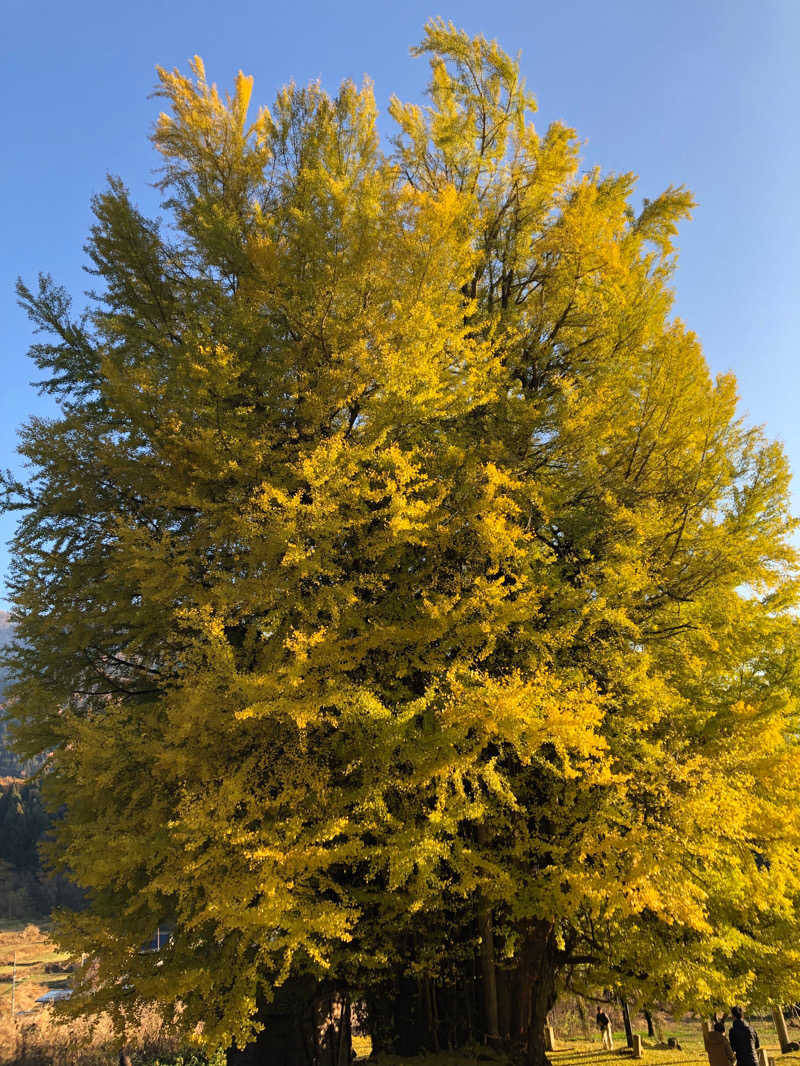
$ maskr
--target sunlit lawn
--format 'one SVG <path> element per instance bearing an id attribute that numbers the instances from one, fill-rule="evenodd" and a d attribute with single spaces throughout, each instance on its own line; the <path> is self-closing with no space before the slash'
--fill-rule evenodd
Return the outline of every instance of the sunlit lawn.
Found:
<path id="1" fill-rule="evenodd" d="M 680 1048 L 669 1048 L 646 1036 L 646 1030 L 634 1023 L 633 1030 L 642 1036 L 643 1059 L 659 1066 L 684 1066 L 688 1064 L 707 1065 L 708 1059 L 704 1049 L 700 1021 L 683 1020 L 664 1025 L 664 1038 L 674 1037 Z M 557 1050 L 549 1055 L 554 1066 L 590 1066 L 618 1066 L 621 1058 L 630 1059 L 623 1030 L 614 1031 L 615 1052 L 607 1052 L 601 1048 L 599 1037 L 592 1042 L 577 1037 L 557 1039 Z M 800 1052 L 782 1055 L 772 1019 L 756 1018 L 753 1023 L 759 1035 L 760 1041 L 770 1057 L 780 1061 L 783 1066 L 800 1066 Z"/>

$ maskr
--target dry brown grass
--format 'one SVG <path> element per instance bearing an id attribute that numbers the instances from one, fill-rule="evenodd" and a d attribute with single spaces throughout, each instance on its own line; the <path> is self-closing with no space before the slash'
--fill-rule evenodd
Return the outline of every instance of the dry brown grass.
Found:
<path id="1" fill-rule="evenodd" d="M 0 1054 L 0 1062 L 5 1066 L 110 1066 L 117 1062 L 119 1047 L 109 1018 L 80 1019 L 67 1022 L 57 1021 L 49 1008 L 30 1016 L 18 1017 L 15 1030 L 11 1028 L 10 1019 L 3 1028 L 3 1050 Z M 180 1042 L 163 1027 L 161 1020 L 155 1011 L 144 1012 L 140 1026 L 126 1034 L 125 1045 L 135 1063 L 149 1063 L 165 1057 L 173 1056 L 181 1050 Z"/>
<path id="2" fill-rule="evenodd" d="M 36 1009 L 35 999 L 50 989 L 66 986 L 69 976 L 65 969 L 69 961 L 48 938 L 46 928 L 31 924 L 1 922 L 0 927 L 0 1065 L 5 1066 L 106 1066 L 117 1062 L 118 1049 L 109 1019 L 100 1018 L 59 1022 L 49 1008 Z M 140 1027 L 127 1035 L 126 1045 L 135 1051 L 135 1061 L 150 1061 L 179 1051 L 178 1040 L 164 1028 L 157 1012 L 144 1013 Z M 16 953 L 17 977 L 15 995 L 15 1018 L 11 1014 L 11 996 L 13 961 Z"/>

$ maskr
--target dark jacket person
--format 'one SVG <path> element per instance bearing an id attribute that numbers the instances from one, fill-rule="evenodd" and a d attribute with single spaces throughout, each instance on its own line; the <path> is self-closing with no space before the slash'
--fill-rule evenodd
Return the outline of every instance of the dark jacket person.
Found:
<path id="1" fill-rule="evenodd" d="M 716 1022 L 712 1031 L 703 1035 L 710 1066 L 731 1066 L 737 1060 L 724 1030 L 724 1023 Z"/>
<path id="2" fill-rule="evenodd" d="M 730 1045 L 735 1053 L 737 1066 L 758 1066 L 756 1051 L 760 1046 L 757 1034 L 753 1028 L 744 1022 L 742 1008 L 737 1006 L 732 1008 L 732 1013 L 734 1020 L 729 1032 Z"/>

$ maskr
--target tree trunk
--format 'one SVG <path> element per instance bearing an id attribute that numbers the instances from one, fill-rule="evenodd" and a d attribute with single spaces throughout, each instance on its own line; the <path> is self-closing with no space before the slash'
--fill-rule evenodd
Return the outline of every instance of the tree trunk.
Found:
<path id="1" fill-rule="evenodd" d="M 652 1014 L 649 1009 L 644 1009 L 643 1012 L 645 1019 L 647 1023 L 648 1031 L 648 1036 L 651 1038 L 655 1036 L 655 1033 Z"/>
<path id="2" fill-rule="evenodd" d="M 427 1027 L 434 1039 L 434 1043 L 433 1050 L 437 1053 L 439 1049 L 436 1028 L 434 1005 L 434 998 L 435 994 L 432 987 L 432 982 L 430 978 L 425 978 L 423 981 L 424 998 Z"/>
<path id="3" fill-rule="evenodd" d="M 578 995 L 576 997 L 576 1003 L 582 1031 L 584 1037 L 588 1042 L 591 1038 L 591 1034 L 586 1012 L 585 1004 L 582 996 Z"/>
<path id="4" fill-rule="evenodd" d="M 657 1013 L 653 1019 L 653 1023 L 657 1039 L 660 1045 L 664 1043 L 664 1035 L 660 1017 Z"/>
<path id="5" fill-rule="evenodd" d="M 318 982 L 312 977 L 293 977 L 276 989 L 273 1000 L 268 1003 L 259 996 L 257 1021 L 264 1027 L 244 1049 L 229 1048 L 226 1057 L 227 1066 L 312 1066 L 314 1051 L 314 1029 L 318 1021 L 317 1001 L 320 990 Z"/>
<path id="6" fill-rule="evenodd" d="M 351 1003 L 349 994 L 346 993 L 339 998 L 338 1053 L 336 1066 L 350 1066 L 351 1062 L 352 1041 L 351 1022 Z"/>
<path id="7" fill-rule="evenodd" d="M 536 919 L 527 929 L 521 949 L 521 964 L 530 984 L 530 1007 L 527 1042 L 526 1066 L 548 1066 L 544 1032 L 549 1012 L 555 1004 L 556 948 L 553 923 Z"/>
<path id="8" fill-rule="evenodd" d="M 510 1039 L 512 1030 L 512 973 L 506 969 L 496 969 L 497 998 L 498 1002 L 498 1032 L 502 1041 L 506 1042 Z"/>
<path id="9" fill-rule="evenodd" d="M 394 1002 L 394 1053 L 403 1056 L 413 1056 L 429 1049 L 428 1045 L 430 1038 L 425 1022 L 424 997 L 421 993 L 421 982 L 405 976 L 399 979 L 397 991 Z"/>
<path id="10" fill-rule="evenodd" d="M 471 972 L 466 977 L 463 990 L 465 1007 L 466 1029 L 467 1030 L 468 1042 L 472 1043 L 475 1039 L 474 1030 L 474 1019 L 475 1015 L 474 994 L 475 981 L 474 972 Z M 474 958 L 472 961 L 472 970 L 474 971 Z"/>
<path id="11" fill-rule="evenodd" d="M 512 1027 L 512 1040 L 523 1050 L 527 1045 L 527 1037 L 530 1024 L 531 1008 L 531 986 L 532 980 L 529 970 L 529 963 L 524 950 L 521 952 L 517 971 L 515 975 L 515 994 L 513 1002 Z"/>
<path id="12" fill-rule="evenodd" d="M 302 1036 L 302 1021 L 292 1014 L 280 1015 L 276 1013 L 264 1020 L 265 1026 L 243 1050 L 232 1048 L 228 1050 L 226 1060 L 228 1066 L 310 1066 L 307 1053 Z"/>
<path id="13" fill-rule="evenodd" d="M 489 1044 L 495 1046 L 500 1044 L 494 938 L 493 934 L 491 908 L 487 903 L 480 901 L 478 912 L 478 925 L 480 941 L 481 974 L 486 1037 Z"/>
<path id="14" fill-rule="evenodd" d="M 481 970 L 486 1037 L 489 1044 L 497 1047 L 500 1042 L 499 1029 L 494 936 L 493 931 L 491 906 L 481 893 L 478 904 L 478 928 L 480 939 Z M 487 844 L 487 832 L 483 823 L 478 823 L 476 830 L 478 844 L 482 847 Z"/>

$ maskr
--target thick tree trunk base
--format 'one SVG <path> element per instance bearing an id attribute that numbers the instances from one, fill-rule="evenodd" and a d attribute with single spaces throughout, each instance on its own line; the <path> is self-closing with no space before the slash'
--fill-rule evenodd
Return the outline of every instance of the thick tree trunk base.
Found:
<path id="1" fill-rule="evenodd" d="M 366 1024 L 373 1041 L 373 1054 L 388 1053 L 408 1058 L 427 1052 L 454 1051 L 478 1041 L 508 1052 L 526 1066 L 548 1066 L 545 1026 L 556 999 L 555 989 L 559 955 L 553 922 L 532 919 L 520 931 L 519 948 L 514 958 L 505 960 L 502 968 L 497 966 L 490 922 L 486 913 L 476 916 L 473 931 L 477 941 L 474 956 L 465 958 L 460 969 L 453 967 L 445 978 L 411 977 L 407 974 L 417 960 L 412 949 L 403 960 L 403 968 L 392 978 L 370 988 L 365 994 Z"/>
<path id="2" fill-rule="evenodd" d="M 350 1016 L 351 1004 L 348 994 L 328 993 L 311 978 L 298 978 L 288 982 L 277 991 L 272 1002 L 259 1004 L 258 1019 L 263 1028 L 244 1049 L 230 1048 L 226 1056 L 226 1066 L 350 1066 L 352 1049 Z"/>
<path id="3" fill-rule="evenodd" d="M 522 949 L 522 967 L 526 978 L 530 983 L 530 1012 L 527 1033 L 526 1066 L 548 1066 L 545 1031 L 548 1015 L 556 1000 L 555 984 L 556 976 L 556 948 L 553 924 L 540 920 L 530 924 Z"/>
<path id="4" fill-rule="evenodd" d="M 258 1034 L 255 1040 L 248 1044 L 243 1050 L 229 1049 L 226 1060 L 227 1066 L 312 1066 L 312 1060 L 303 1044 L 296 1018 L 290 1017 L 274 1017 L 269 1020 L 265 1029 Z"/>

